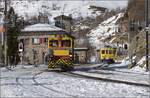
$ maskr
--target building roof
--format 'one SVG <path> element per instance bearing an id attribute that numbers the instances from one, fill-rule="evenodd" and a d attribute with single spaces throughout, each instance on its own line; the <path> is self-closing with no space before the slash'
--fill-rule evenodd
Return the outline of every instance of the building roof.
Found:
<path id="1" fill-rule="evenodd" d="M 26 36 L 36 34 L 37 36 L 37 34 L 41 35 L 42 34 L 46 35 L 49 34 L 47 35 L 52 34 L 65 34 L 73 38 L 74 38 L 71 34 L 71 32 L 67 32 L 64 30 L 55 26 L 53 26 L 49 24 L 43 24 L 40 23 L 36 24 L 28 26 L 21 30 L 22 34 L 21 32 L 20 36 L 25 35 L 23 36 L 28 35 Z"/>
<path id="2" fill-rule="evenodd" d="M 87 51 L 89 49 L 86 47 L 76 47 L 75 46 L 74 51 Z"/>
<path id="3" fill-rule="evenodd" d="M 53 26 L 49 24 L 43 24 L 39 23 L 37 24 L 36 24 L 28 26 L 21 30 L 21 32 L 39 32 L 44 31 L 42 32 L 56 31 L 64 31 L 62 29 L 55 26 Z"/>

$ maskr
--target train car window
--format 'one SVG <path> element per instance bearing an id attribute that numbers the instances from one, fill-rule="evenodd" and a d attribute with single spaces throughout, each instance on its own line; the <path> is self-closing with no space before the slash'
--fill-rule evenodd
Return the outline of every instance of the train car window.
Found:
<path id="1" fill-rule="evenodd" d="M 109 54 L 109 50 L 106 50 L 106 54 Z"/>
<path id="2" fill-rule="evenodd" d="M 116 54 L 116 50 L 113 50 L 113 54 Z"/>
<path id="3" fill-rule="evenodd" d="M 71 40 L 62 40 L 61 42 L 61 46 L 64 47 L 70 47 L 71 45 Z"/>
<path id="4" fill-rule="evenodd" d="M 112 50 L 109 50 L 109 54 L 113 54 Z"/>
<path id="5" fill-rule="evenodd" d="M 58 47 L 58 40 L 50 40 L 49 42 L 49 46 L 52 47 Z"/>
<path id="6" fill-rule="evenodd" d="M 102 50 L 101 53 L 104 54 L 105 54 L 105 50 Z"/>

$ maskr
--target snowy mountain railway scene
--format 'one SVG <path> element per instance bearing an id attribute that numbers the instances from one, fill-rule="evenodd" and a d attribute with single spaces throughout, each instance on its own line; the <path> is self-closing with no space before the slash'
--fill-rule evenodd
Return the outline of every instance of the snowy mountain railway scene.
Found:
<path id="1" fill-rule="evenodd" d="M 131 98 L 150 98 L 150 36 L 150 0 L 72 0 L 0 0 L 0 98 Z"/>

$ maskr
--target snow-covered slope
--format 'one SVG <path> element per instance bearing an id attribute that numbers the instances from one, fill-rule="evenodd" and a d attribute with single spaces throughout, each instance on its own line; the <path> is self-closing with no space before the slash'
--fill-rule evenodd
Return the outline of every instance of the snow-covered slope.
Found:
<path id="1" fill-rule="evenodd" d="M 24 16 L 26 19 L 31 17 L 32 16 L 36 16 L 40 13 L 43 13 L 49 16 L 50 20 L 54 18 L 53 17 L 57 16 L 61 14 L 63 14 L 67 15 L 72 14 L 73 18 L 79 17 L 96 16 L 102 13 L 98 11 L 94 12 L 93 11 L 92 9 L 89 9 L 90 5 L 93 5 L 103 7 L 110 9 L 118 7 L 122 7 L 121 8 L 126 6 L 127 2 L 121 1 L 105 1 L 87 0 L 9 0 L 10 2 L 10 6 L 11 6 L 16 10 L 14 11 L 20 15 L 20 16 Z M 0 6 L 4 6 L 5 5 L 1 3 Z"/>
<path id="2" fill-rule="evenodd" d="M 72 16 L 73 18 L 82 17 L 92 16 L 93 17 L 98 15 L 102 13 L 100 11 L 96 11 L 94 14 L 92 9 L 89 9 L 92 4 L 90 1 L 86 1 L 82 0 L 81 1 L 79 0 L 75 1 L 67 0 L 63 1 L 59 0 L 12 0 L 10 4 L 15 10 L 15 12 L 19 14 L 20 16 L 24 16 L 26 19 L 32 16 L 36 16 L 40 13 L 43 13 L 49 16 L 50 20 L 52 21 L 54 17 L 58 16 L 59 15 L 63 14 L 69 16 L 67 15 L 72 14 Z"/>
<path id="3" fill-rule="evenodd" d="M 102 44 L 103 44 L 102 40 L 103 40 L 111 35 L 114 35 L 116 31 L 117 33 L 118 31 L 119 25 L 117 24 L 118 18 L 119 20 L 122 16 L 123 17 L 124 14 L 122 13 L 120 13 L 104 21 L 100 24 L 99 25 L 99 26 L 92 30 L 91 31 L 87 36 L 91 37 L 90 38 L 90 43 L 92 43 L 92 45 L 96 46 L 98 49 L 101 45 Z"/>

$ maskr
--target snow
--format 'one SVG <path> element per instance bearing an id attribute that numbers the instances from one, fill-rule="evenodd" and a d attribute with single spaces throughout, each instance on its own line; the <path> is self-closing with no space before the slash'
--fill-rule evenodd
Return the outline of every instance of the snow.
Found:
<path id="1" fill-rule="evenodd" d="M 82 30 L 91 28 L 88 26 L 81 26 L 80 29 Z"/>
<path id="2" fill-rule="evenodd" d="M 90 27 L 82 24 L 80 23 L 79 25 L 75 25 L 75 30 L 73 31 L 83 30 L 90 29 Z"/>
<path id="3" fill-rule="evenodd" d="M 95 80 L 84 78 L 69 76 L 70 75 L 65 75 L 62 73 L 58 73 L 50 71 L 46 71 L 46 69 L 47 69 L 45 65 L 39 65 L 38 67 L 34 67 L 34 65 L 24 65 L 23 64 L 24 68 L 22 68 L 22 65 L 19 65 L 13 69 L 11 70 L 13 71 L 8 70 L 5 68 L 0 68 L 1 74 L 0 78 L 1 80 L 1 97 L 7 97 L 5 98 L 11 97 L 15 97 L 13 98 L 20 97 L 25 97 L 29 98 L 34 97 L 61 97 L 111 97 L 141 97 L 148 97 L 149 95 L 149 88 L 147 87 L 143 87 L 130 85 L 114 83 L 106 82 L 99 80 Z M 100 76 L 104 74 L 102 74 L 97 74 L 97 76 Z"/>
<path id="4" fill-rule="evenodd" d="M 137 72 L 144 73 L 146 72 L 146 68 L 143 67 L 143 68 L 139 66 L 136 66 L 132 68 L 131 71 Z M 148 72 L 147 71 L 147 73 L 148 73 Z"/>
<path id="5" fill-rule="evenodd" d="M 124 71 L 127 71 L 127 72 L 136 72 L 136 73 L 141 73 L 141 74 L 149 74 L 149 72 L 146 72 L 146 68 L 145 67 L 146 67 L 146 65 L 143 65 L 145 60 L 145 56 L 141 58 L 137 63 L 137 65 L 134 67 L 130 69 L 123 69 Z M 125 66 L 126 65 L 128 67 L 128 65 L 130 65 L 131 64 L 131 62 L 130 60 L 129 57 L 127 57 L 121 61 L 121 64 L 117 64 L 117 66 Z M 133 61 L 136 59 L 136 56 L 133 57 Z M 143 66 L 142 65 L 143 65 Z"/>
<path id="6" fill-rule="evenodd" d="M 93 5 L 105 7 L 111 9 L 113 9 L 119 7 L 123 8 L 127 6 L 127 1 L 98 1 L 92 0 L 94 1 L 84 0 L 51 0 L 18 0 L 12 0 L 10 4 L 15 10 L 15 12 L 19 14 L 19 16 L 22 16 L 26 18 L 24 19 L 27 19 L 31 17 L 39 15 L 39 13 L 43 13 L 49 16 L 50 21 L 52 22 L 54 17 L 55 17 L 62 14 L 67 15 L 72 14 L 73 18 L 82 17 L 88 17 L 86 16 L 94 17 L 101 14 L 101 12 L 97 11 L 94 14 L 92 9 L 91 11 L 89 8 L 90 5 Z M 3 6 L 5 5 L 2 2 L 0 5 Z"/>
<path id="7" fill-rule="evenodd" d="M 14 7 L 16 12 L 20 14 L 18 15 L 24 16 L 26 18 L 34 16 L 38 16 L 39 13 L 44 13 L 48 15 L 50 19 L 51 22 L 54 21 L 53 18 L 62 14 L 69 16 L 69 14 L 72 14 L 72 17 L 75 18 L 79 17 L 80 16 L 84 17 L 88 16 L 92 16 L 95 15 L 91 13 L 94 11 L 90 10 L 89 11 L 89 6 L 88 1 L 83 2 L 81 1 L 53 1 L 49 0 L 51 1 L 44 0 L 46 1 L 41 0 L 37 1 L 25 1 L 25 0 L 18 2 L 17 0 L 13 0 L 15 1 L 12 1 L 11 5 L 13 6 L 11 7 Z M 95 14 L 99 14 L 98 12 Z"/>
<path id="8" fill-rule="evenodd" d="M 138 61 L 138 63 L 136 64 L 141 65 L 145 62 L 143 61 L 146 61 L 146 57 L 144 57 L 146 56 L 142 57 L 140 61 Z"/>
<path id="9" fill-rule="evenodd" d="M 123 17 L 124 14 L 122 13 L 120 13 L 118 14 L 114 16 L 113 16 L 105 21 L 102 22 L 101 25 L 107 25 L 105 26 L 112 24 L 116 24 L 117 20 L 122 17 Z"/>
<path id="10" fill-rule="evenodd" d="M 118 32 L 119 25 L 115 23 L 119 20 L 117 19 L 121 19 L 119 18 L 123 17 L 124 13 L 120 13 L 116 15 L 111 17 L 111 18 L 108 19 L 99 24 L 99 26 L 94 29 L 91 30 L 91 31 L 87 36 L 91 37 L 90 38 L 90 43 L 94 45 L 95 47 L 100 48 L 100 45 L 98 44 L 101 44 L 103 40 L 110 36 L 114 35 L 117 31 Z"/>
<path id="11" fill-rule="evenodd" d="M 134 67 L 130 70 L 134 71 L 141 72 L 141 73 L 146 71 L 146 66 L 145 61 L 146 63 L 146 57 L 144 56 L 137 62 L 137 66 Z"/>
<path id="12" fill-rule="evenodd" d="M 115 37 L 113 38 L 109 41 L 111 43 L 117 38 Z"/>
<path id="13" fill-rule="evenodd" d="M 48 24 L 42 24 L 38 23 L 40 24 L 36 24 L 28 26 L 23 29 L 22 28 L 22 32 L 36 31 L 59 31 L 63 30 L 59 28 Z"/>

